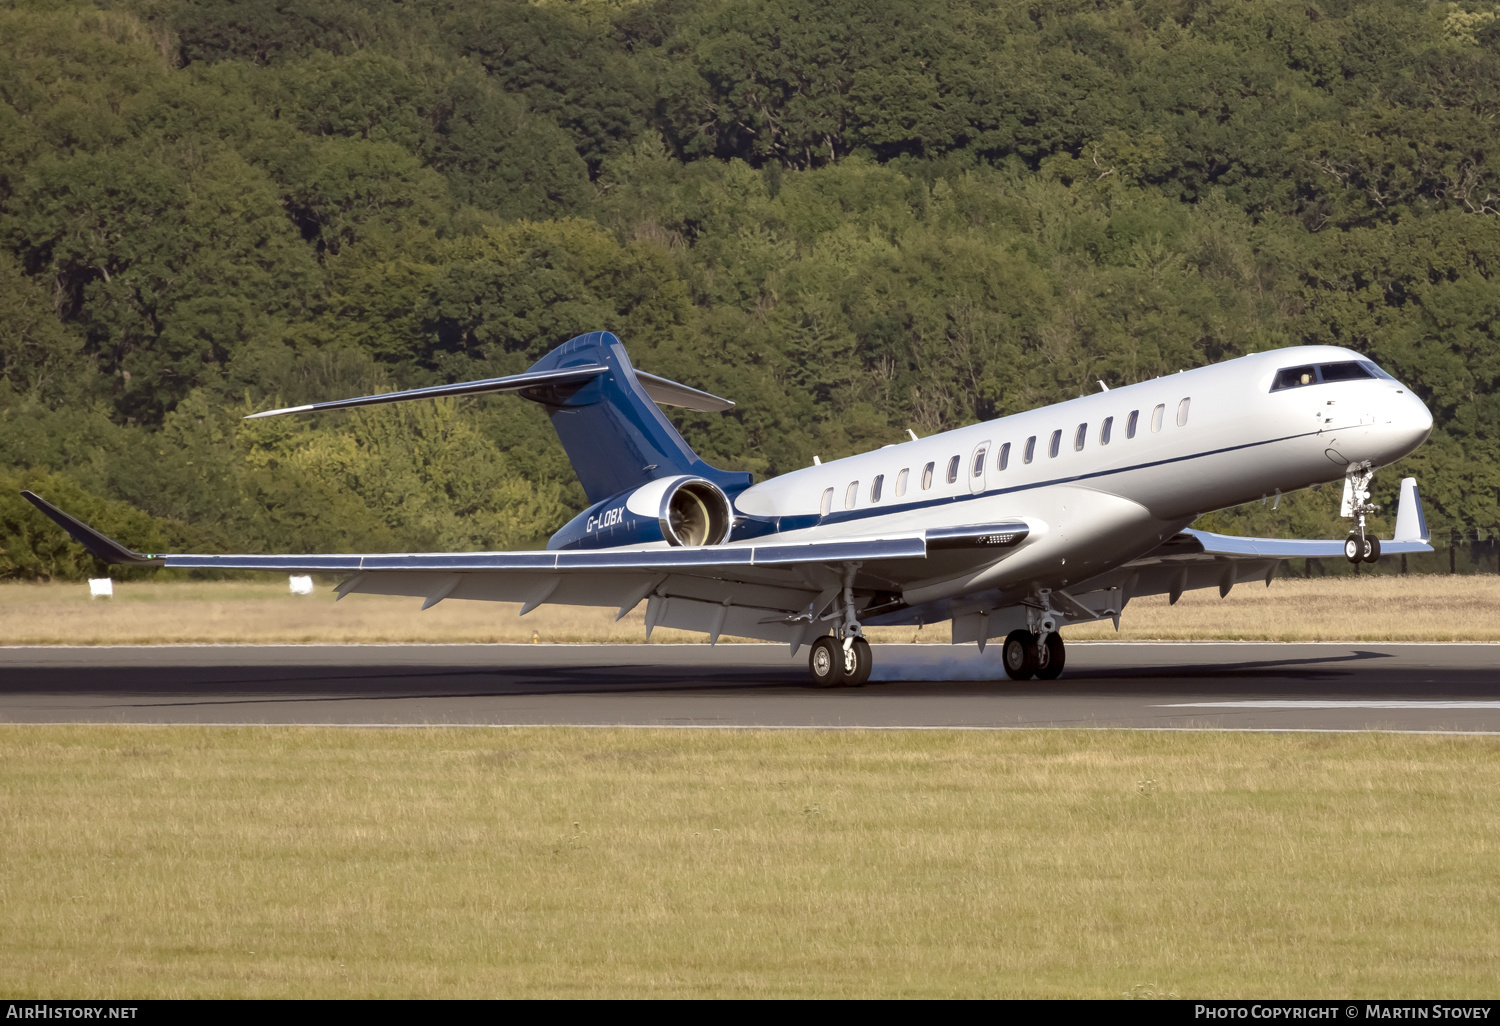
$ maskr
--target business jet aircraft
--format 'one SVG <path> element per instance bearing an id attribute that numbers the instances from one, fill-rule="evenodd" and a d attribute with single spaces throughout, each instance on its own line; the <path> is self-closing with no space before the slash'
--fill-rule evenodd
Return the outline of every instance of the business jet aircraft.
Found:
<path id="1" fill-rule="evenodd" d="M 1085 397 L 816 465 L 764 481 L 706 465 L 664 417 L 657 403 L 710 412 L 733 407 L 727 400 L 636 370 L 615 335 L 598 331 L 566 341 L 521 375 L 320 403 L 254 414 L 263 417 L 509 390 L 544 406 L 592 504 L 553 535 L 545 551 L 342 555 L 158 555 L 133 552 L 28 492 L 27 498 L 97 556 L 111 563 L 187 568 L 347 574 L 337 591 L 422 597 L 424 610 L 449 597 L 522 602 L 522 615 L 545 602 L 618 607 L 621 617 L 644 601 L 647 636 L 657 626 L 754 638 L 810 647 L 810 673 L 818 685 L 860 684 L 870 673 L 872 658 L 863 627 L 951 621 L 954 643 L 1004 638 L 1001 664 L 1012 679 L 1056 679 L 1065 663 L 1062 626 L 1119 617 L 1133 597 L 1217 586 L 1222 597 L 1238 582 L 1272 578 L 1281 559 L 1343 555 L 1352 561 L 1431 550 L 1414 479 L 1403 479 L 1393 540 L 1382 544 L 1365 526 L 1374 469 L 1409 454 L 1429 436 L 1433 418 L 1419 399 L 1375 364 L 1347 348 L 1306 346 L 1259 353 Z M 1347 539 L 1326 541 L 1233 537 L 1186 529 L 1200 514 L 1343 478 L 1343 514 L 1355 522 Z"/>

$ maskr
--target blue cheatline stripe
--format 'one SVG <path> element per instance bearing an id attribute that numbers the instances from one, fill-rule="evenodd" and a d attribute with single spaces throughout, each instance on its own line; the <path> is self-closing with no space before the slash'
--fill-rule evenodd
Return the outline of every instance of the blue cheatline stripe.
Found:
<path id="1" fill-rule="evenodd" d="M 1051 479 L 1007 488 L 990 489 L 979 493 L 966 493 L 939 497 L 900 505 L 863 507 L 859 509 L 833 512 L 819 519 L 819 525 L 837 524 L 914 510 L 935 507 L 947 504 L 1020 492 L 1057 485 L 1101 478 L 1242 450 L 1325 433 L 1313 431 L 1199 452 L 1188 455 L 1146 462 L 1125 467 Z"/>

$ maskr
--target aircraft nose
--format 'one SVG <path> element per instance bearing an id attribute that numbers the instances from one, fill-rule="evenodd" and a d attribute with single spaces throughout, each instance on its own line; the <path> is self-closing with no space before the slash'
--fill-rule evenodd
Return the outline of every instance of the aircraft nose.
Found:
<path id="1" fill-rule="evenodd" d="M 1390 423 L 1392 448 L 1399 451 L 1392 457 L 1397 459 L 1412 452 L 1428 439 L 1433 427 L 1433 418 L 1430 411 L 1418 397 L 1406 391 Z"/>

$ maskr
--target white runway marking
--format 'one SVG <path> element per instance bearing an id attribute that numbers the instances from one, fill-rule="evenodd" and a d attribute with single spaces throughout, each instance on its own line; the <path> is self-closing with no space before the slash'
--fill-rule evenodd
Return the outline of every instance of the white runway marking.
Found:
<path id="1" fill-rule="evenodd" d="M 1259 709 L 1404 709 L 1408 710 L 1489 709 L 1500 709 L 1500 700 L 1382 700 L 1355 699 L 1351 700 L 1251 700 L 1158 704 L 1156 708 L 1236 708 Z"/>

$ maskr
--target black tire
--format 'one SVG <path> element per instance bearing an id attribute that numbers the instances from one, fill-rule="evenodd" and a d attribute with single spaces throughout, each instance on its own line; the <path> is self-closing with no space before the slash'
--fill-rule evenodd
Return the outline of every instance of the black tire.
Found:
<path id="1" fill-rule="evenodd" d="M 1377 563 L 1381 554 L 1381 548 L 1379 539 L 1370 535 L 1367 539 L 1366 551 L 1363 557 L 1364 561 L 1368 563 Z"/>
<path id="2" fill-rule="evenodd" d="M 849 687 L 858 687 L 867 682 L 873 667 L 873 656 L 870 644 L 863 637 L 857 637 L 844 655 L 843 670 L 843 685 Z"/>
<path id="3" fill-rule="evenodd" d="M 1024 681 L 1029 679 L 1036 673 L 1034 654 L 1036 635 L 1024 630 L 1014 630 L 1007 636 L 1002 646 L 1002 663 L 1006 674 L 1011 680 Z"/>
<path id="4" fill-rule="evenodd" d="M 1053 632 L 1048 635 L 1044 647 L 1046 653 L 1036 671 L 1036 678 L 1043 680 L 1056 680 L 1063 671 L 1066 659 L 1066 652 L 1064 643 L 1060 634 Z"/>
<path id="5" fill-rule="evenodd" d="M 1344 546 L 1344 553 L 1349 562 L 1354 563 L 1360 562 L 1363 557 L 1363 547 L 1357 534 L 1351 532 L 1346 539 Z"/>
<path id="6" fill-rule="evenodd" d="M 811 646 L 809 658 L 809 672 L 815 686 L 826 688 L 837 687 L 844 682 L 844 654 L 841 643 L 836 639 L 825 635 L 816 639 Z"/>

